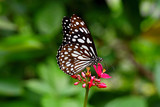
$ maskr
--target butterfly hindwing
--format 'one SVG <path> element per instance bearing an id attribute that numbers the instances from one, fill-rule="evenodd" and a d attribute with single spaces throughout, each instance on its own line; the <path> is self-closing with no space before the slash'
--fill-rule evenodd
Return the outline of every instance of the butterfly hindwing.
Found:
<path id="1" fill-rule="evenodd" d="M 61 50 L 58 51 L 58 57 L 57 55 L 58 63 L 58 64 L 61 70 L 70 75 L 72 75 L 78 73 L 85 68 L 85 67 L 90 66 L 91 54 L 88 49 L 85 49 L 88 47 L 82 47 L 84 46 L 80 45 L 74 43 L 72 44 L 67 44 L 62 47 Z"/>

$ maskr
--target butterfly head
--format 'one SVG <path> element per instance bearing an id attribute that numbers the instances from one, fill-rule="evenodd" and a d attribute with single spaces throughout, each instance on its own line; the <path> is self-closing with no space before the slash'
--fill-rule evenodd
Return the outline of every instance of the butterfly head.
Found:
<path id="1" fill-rule="evenodd" d="M 98 62 L 102 62 L 104 60 L 102 58 L 98 57 L 96 59 L 92 60 L 94 62 L 92 63 L 96 65 Z"/>
<path id="2" fill-rule="evenodd" d="M 104 60 L 102 58 L 98 57 L 98 62 L 102 62 Z"/>

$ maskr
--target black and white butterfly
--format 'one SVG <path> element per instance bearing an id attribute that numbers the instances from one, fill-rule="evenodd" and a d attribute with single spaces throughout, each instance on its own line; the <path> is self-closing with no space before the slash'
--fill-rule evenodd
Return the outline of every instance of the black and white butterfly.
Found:
<path id="1" fill-rule="evenodd" d="M 61 70 L 65 72 L 67 74 L 72 75 L 76 74 L 80 72 L 87 67 L 95 64 L 103 60 L 101 59 L 103 58 L 98 57 L 94 43 L 90 33 L 86 25 L 82 19 L 74 14 L 70 17 L 72 18 L 64 17 L 62 22 L 63 30 L 63 35 L 64 35 L 62 44 L 58 50 L 56 58 L 57 58 L 57 62 Z"/>

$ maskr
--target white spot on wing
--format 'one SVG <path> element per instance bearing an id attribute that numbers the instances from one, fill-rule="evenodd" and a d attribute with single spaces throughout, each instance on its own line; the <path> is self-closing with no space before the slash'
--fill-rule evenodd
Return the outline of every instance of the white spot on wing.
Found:
<path id="1" fill-rule="evenodd" d="M 64 60 L 67 60 L 68 58 L 69 57 L 65 57 Z"/>
<path id="2" fill-rule="evenodd" d="M 75 45 L 75 48 L 77 48 L 79 47 Z"/>
<path id="3" fill-rule="evenodd" d="M 90 47 L 91 50 L 94 55 L 95 55 L 95 53 L 92 47 Z"/>
<path id="4" fill-rule="evenodd" d="M 70 62 L 66 62 L 66 64 L 70 64 Z"/>
<path id="5" fill-rule="evenodd" d="M 78 36 L 76 35 L 74 35 L 73 38 L 78 38 Z"/>
<path id="6" fill-rule="evenodd" d="M 86 32 L 84 33 L 88 34 L 87 30 L 83 27 L 81 28 Z"/>
<path id="7" fill-rule="evenodd" d="M 69 51 L 73 49 L 72 48 L 68 48 Z"/>
<path id="8" fill-rule="evenodd" d="M 63 53 L 66 54 L 68 54 L 68 52 Z"/>
<path id="9" fill-rule="evenodd" d="M 72 41 L 75 42 L 77 40 L 73 38 Z"/>
<path id="10" fill-rule="evenodd" d="M 75 32 L 78 32 L 77 28 L 76 30 L 75 28 Z"/>
<path id="11" fill-rule="evenodd" d="M 78 56 L 78 59 L 83 60 L 81 59 L 85 59 L 81 56 Z"/>
<path id="12" fill-rule="evenodd" d="M 84 53 L 86 53 L 89 57 L 90 55 L 88 52 L 88 51 L 85 50 Z"/>
<path id="13" fill-rule="evenodd" d="M 89 60 L 89 58 L 85 58 L 81 56 L 78 56 L 78 59 L 81 60 Z"/>
<path id="14" fill-rule="evenodd" d="M 73 58 L 74 57 L 77 57 L 79 55 L 72 53 Z"/>
<path id="15" fill-rule="evenodd" d="M 73 51 L 73 53 L 80 55 L 82 55 L 77 51 Z"/>
<path id="16" fill-rule="evenodd" d="M 84 35 L 82 38 L 85 40 L 85 39 Z"/>
<path id="17" fill-rule="evenodd" d="M 77 25 L 79 25 L 79 22 L 76 22 Z"/>
<path id="18" fill-rule="evenodd" d="M 83 32 L 82 28 L 79 28 L 79 29 L 83 34 L 84 30 Z"/>
<path id="19" fill-rule="evenodd" d="M 82 22 L 80 22 L 83 27 L 84 23 L 83 20 Z"/>
<path id="20" fill-rule="evenodd" d="M 84 43 L 86 42 L 82 39 L 78 39 L 78 42 L 83 43 Z"/>
<path id="21" fill-rule="evenodd" d="M 70 63 L 65 65 L 67 66 L 67 67 L 71 65 Z"/>
<path id="22" fill-rule="evenodd" d="M 69 69 L 72 71 L 73 71 L 73 68 Z"/>
<path id="23" fill-rule="evenodd" d="M 88 44 L 93 42 L 89 40 L 91 39 L 87 38 L 87 42 Z"/>
<path id="24" fill-rule="evenodd" d="M 88 47 L 84 45 L 82 45 L 82 47 L 89 51 Z"/>

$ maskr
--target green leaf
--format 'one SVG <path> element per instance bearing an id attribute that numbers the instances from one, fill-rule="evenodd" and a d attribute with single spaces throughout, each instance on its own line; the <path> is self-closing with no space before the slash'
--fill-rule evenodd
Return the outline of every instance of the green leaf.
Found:
<path id="1" fill-rule="evenodd" d="M 13 100 L 15 101 L 10 101 L 9 104 L 6 100 L 6 102 L 2 101 L 4 102 L 0 102 L 1 107 L 34 107 L 36 106 L 28 101 L 22 100 L 15 100 L 17 101 Z"/>
<path id="2" fill-rule="evenodd" d="M 147 107 L 147 103 L 144 98 L 137 96 L 126 96 L 128 97 L 123 97 L 115 99 L 106 104 L 105 107 Z"/>
<path id="3" fill-rule="evenodd" d="M 38 29 L 41 33 L 46 34 L 53 34 L 51 35 L 57 34 L 57 31 L 58 33 L 61 27 L 61 22 L 65 12 L 64 13 L 64 8 L 63 8 L 64 6 L 60 3 L 55 2 L 53 3 L 48 4 L 36 15 L 36 19 L 35 21 Z"/>
<path id="4" fill-rule="evenodd" d="M 23 90 L 22 86 L 19 81 L 18 83 L 18 80 L 14 79 L 7 78 L 9 79 L 0 79 L 0 95 L 11 96 L 18 96 L 22 94 Z"/>
<path id="5" fill-rule="evenodd" d="M 53 90 L 49 85 L 42 81 L 38 80 L 32 80 L 34 79 L 26 81 L 26 86 L 31 90 L 39 94 L 51 94 L 52 93 L 53 95 L 52 91 L 53 93 Z"/>
<path id="6" fill-rule="evenodd" d="M 81 103 L 77 100 L 75 99 L 71 99 L 65 98 L 64 100 L 63 98 L 60 104 L 60 107 L 82 107 L 83 103 Z"/>
<path id="7" fill-rule="evenodd" d="M 0 17 L 0 29 L 7 30 L 16 30 L 16 25 L 13 23 L 9 21 L 4 18 L 4 19 Z"/>
<path id="8" fill-rule="evenodd" d="M 159 67 L 160 63 L 159 62 L 156 64 L 154 76 L 155 78 L 155 84 L 157 88 L 158 93 L 160 96 L 160 65 Z"/>
<path id="9" fill-rule="evenodd" d="M 59 100 L 54 96 L 50 95 L 46 95 L 42 98 L 42 102 L 40 103 L 42 103 L 42 107 L 60 107 L 58 106 Z"/>
<path id="10" fill-rule="evenodd" d="M 15 35 L 17 36 L 14 36 L 6 38 L 2 41 L 1 40 L 0 47 L 0 53 L 1 51 L 4 52 L 2 51 L 12 52 L 23 51 L 37 49 L 41 49 L 43 48 L 43 44 L 37 39 L 33 37 L 23 36 Z"/>

